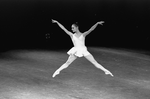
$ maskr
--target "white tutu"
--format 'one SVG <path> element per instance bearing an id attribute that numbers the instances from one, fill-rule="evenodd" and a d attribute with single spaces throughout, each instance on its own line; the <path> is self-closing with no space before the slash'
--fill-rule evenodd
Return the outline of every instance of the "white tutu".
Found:
<path id="1" fill-rule="evenodd" d="M 79 57 L 81 57 L 89 55 L 91 53 L 88 52 L 86 47 L 73 47 L 66 53 L 70 55 L 73 54 Z"/>

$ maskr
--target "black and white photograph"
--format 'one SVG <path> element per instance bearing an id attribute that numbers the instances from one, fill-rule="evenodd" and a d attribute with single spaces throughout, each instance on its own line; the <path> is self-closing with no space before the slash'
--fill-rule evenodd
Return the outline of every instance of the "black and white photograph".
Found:
<path id="1" fill-rule="evenodd" d="M 150 34 L 150 0 L 1 0 L 0 3 L 0 99 L 150 99 Z"/>

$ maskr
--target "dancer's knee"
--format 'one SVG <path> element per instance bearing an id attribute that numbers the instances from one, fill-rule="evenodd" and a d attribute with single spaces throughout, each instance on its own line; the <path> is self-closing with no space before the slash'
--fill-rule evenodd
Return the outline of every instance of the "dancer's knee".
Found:
<path id="1" fill-rule="evenodd" d="M 66 63 L 64 64 L 69 65 L 75 60 L 68 60 L 70 61 L 66 61 Z"/>
<path id="2" fill-rule="evenodd" d="M 63 67 L 66 68 L 73 62 L 71 61 L 66 61 L 68 62 L 64 63 Z"/>
<path id="3" fill-rule="evenodd" d="M 60 67 L 60 69 L 64 69 L 68 67 L 69 65 L 65 63 Z"/>
<path id="4" fill-rule="evenodd" d="M 65 63 L 67 66 L 71 64 L 71 61 L 68 61 Z"/>
<path id="5" fill-rule="evenodd" d="M 87 59 L 93 64 L 97 64 L 97 62 L 92 55 L 88 55 L 90 56 L 86 56 L 86 60 Z"/>

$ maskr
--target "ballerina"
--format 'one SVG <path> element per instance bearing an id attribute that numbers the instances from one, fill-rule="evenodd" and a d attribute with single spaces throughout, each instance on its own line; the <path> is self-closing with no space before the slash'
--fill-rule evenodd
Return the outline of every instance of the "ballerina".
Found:
<path id="1" fill-rule="evenodd" d="M 97 25 L 101 24 L 99 25 L 103 25 L 104 21 L 102 21 L 98 22 L 94 25 L 87 31 L 83 33 L 82 34 L 79 30 L 79 28 L 77 24 L 72 24 L 72 31 L 75 33 L 73 33 L 69 31 L 61 24 L 57 21 L 52 19 L 52 23 L 57 23 L 59 27 L 63 30 L 71 37 L 74 47 L 71 48 L 67 53 L 69 56 L 68 60 L 59 68 L 54 72 L 52 76 L 53 78 L 61 72 L 59 71 L 61 71 L 66 68 L 78 57 L 83 57 L 83 56 L 93 64 L 95 64 L 93 65 L 99 69 L 103 70 L 107 76 L 108 74 L 112 76 L 114 75 L 108 70 L 98 63 L 94 58 L 92 54 L 88 51 L 86 46 L 85 45 L 85 37 L 94 30 L 97 26 Z"/>

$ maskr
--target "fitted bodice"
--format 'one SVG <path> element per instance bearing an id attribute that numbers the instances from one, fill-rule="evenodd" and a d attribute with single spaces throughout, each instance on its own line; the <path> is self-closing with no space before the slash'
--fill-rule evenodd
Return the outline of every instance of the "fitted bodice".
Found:
<path id="1" fill-rule="evenodd" d="M 74 33 L 72 39 L 72 40 L 74 47 L 85 47 L 85 38 L 82 33 L 80 36 L 81 37 L 76 37 Z"/>

